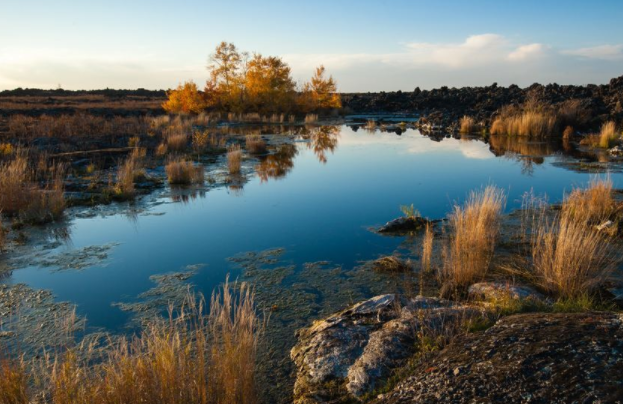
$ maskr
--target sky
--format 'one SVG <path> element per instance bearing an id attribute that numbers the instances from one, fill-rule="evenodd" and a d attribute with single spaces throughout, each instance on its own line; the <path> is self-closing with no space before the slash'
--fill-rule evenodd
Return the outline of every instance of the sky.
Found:
<path id="1" fill-rule="evenodd" d="M 282 57 L 291 67 L 293 76 L 299 84 L 308 79 L 317 65 L 323 64 L 337 81 L 339 92 L 390 91 L 451 87 L 516 84 L 525 87 L 535 82 L 567 84 L 602 84 L 623 74 L 623 0 L 617 0 L 539 0 L 454 1 L 384 0 L 281 1 L 203 0 L 151 1 L 135 0 L 0 0 L 0 90 L 22 87 L 79 89 L 124 88 L 168 89 L 190 79 L 203 86 L 208 77 L 208 56 L 221 41 L 233 42 L 241 50 Z"/>

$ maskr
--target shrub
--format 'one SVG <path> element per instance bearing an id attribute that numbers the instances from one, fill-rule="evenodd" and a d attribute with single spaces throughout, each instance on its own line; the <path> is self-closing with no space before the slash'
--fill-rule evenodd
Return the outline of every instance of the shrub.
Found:
<path id="1" fill-rule="evenodd" d="M 473 132 L 477 131 L 477 127 L 475 121 L 472 117 L 468 116 L 463 116 L 460 121 L 460 133 L 467 134 L 473 133 Z"/>
<path id="2" fill-rule="evenodd" d="M 192 139 L 191 141 L 193 149 L 197 152 L 201 152 L 206 149 L 210 142 L 210 136 L 208 131 L 203 131 L 195 130 L 192 135 Z"/>
<path id="3" fill-rule="evenodd" d="M 463 206 L 455 206 L 449 218 L 449 243 L 444 249 L 444 261 L 439 271 L 439 277 L 443 284 L 443 294 L 460 290 L 483 278 L 488 270 L 494 251 L 495 242 L 499 232 L 499 223 L 506 197 L 502 190 L 494 186 L 488 186 L 480 192 L 472 191 L 468 199 Z"/>
<path id="4" fill-rule="evenodd" d="M 256 154 L 262 154 L 266 153 L 267 149 L 266 143 L 260 135 L 246 135 L 246 148 L 249 153 Z"/>
<path id="5" fill-rule="evenodd" d="M 599 136 L 599 146 L 602 148 L 611 148 L 614 144 L 619 138 L 619 134 L 616 131 L 616 127 L 614 121 L 610 121 L 603 124 Z"/>
<path id="6" fill-rule="evenodd" d="M 204 170 L 202 166 L 195 166 L 191 161 L 173 160 L 166 165 L 165 170 L 170 184 L 184 185 L 195 184 L 202 184 L 204 180 Z"/>
<path id="7" fill-rule="evenodd" d="M 233 145 L 228 148 L 227 158 L 229 173 L 232 174 L 239 174 L 241 169 L 242 152 L 239 145 Z"/>
<path id="8" fill-rule="evenodd" d="M 584 224 L 575 220 L 568 214 L 564 212 L 551 221 L 541 220 L 531 240 L 533 268 L 536 279 L 543 289 L 561 298 L 578 298 L 585 294 L 595 292 L 607 279 L 616 266 L 616 261 L 608 243 L 600 234 Z"/>
<path id="9" fill-rule="evenodd" d="M 162 106 L 164 110 L 170 113 L 199 113 L 206 108 L 205 102 L 195 83 L 193 81 L 189 81 L 181 84 L 175 90 L 171 90 L 167 92 L 168 99 Z"/>

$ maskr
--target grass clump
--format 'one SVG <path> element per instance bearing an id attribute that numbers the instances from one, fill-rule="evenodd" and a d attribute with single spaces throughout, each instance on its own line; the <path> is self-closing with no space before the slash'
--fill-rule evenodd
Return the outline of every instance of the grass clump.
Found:
<path id="1" fill-rule="evenodd" d="M 459 132 L 463 134 L 468 134 L 476 132 L 478 128 L 477 127 L 475 120 L 470 116 L 463 116 L 460 121 L 460 128 Z"/>
<path id="2" fill-rule="evenodd" d="M 247 135 L 246 138 L 246 148 L 249 153 L 254 154 L 261 154 L 266 153 L 267 149 L 266 143 L 260 135 Z"/>
<path id="3" fill-rule="evenodd" d="M 165 167 L 168 180 L 170 184 L 180 185 L 201 184 L 204 180 L 204 171 L 202 166 L 196 166 L 193 162 L 176 159 L 169 162 Z"/>
<path id="4" fill-rule="evenodd" d="M 145 325 L 141 333 L 131 338 L 110 339 L 108 343 L 97 349 L 80 344 L 66 349 L 53 357 L 48 354 L 27 364 L 23 362 L 0 362 L 0 398 L 2 403 L 15 403 L 46 402 L 58 404 L 116 404 L 120 403 L 207 404 L 223 404 L 227 403 L 250 404 L 257 402 L 255 370 L 258 342 L 263 330 L 263 323 L 256 314 L 254 304 L 254 293 L 246 284 L 230 285 L 227 281 L 225 286 L 211 297 L 210 312 L 206 313 L 204 301 L 190 296 L 178 313 L 171 310 L 169 319 L 157 318 Z"/>
<path id="5" fill-rule="evenodd" d="M 185 151 L 188 145 L 188 136 L 184 133 L 173 133 L 167 137 L 167 147 L 169 151 L 176 152 L 181 152 Z"/>
<path id="6" fill-rule="evenodd" d="M 564 215 L 576 221 L 586 224 L 599 224 L 609 219 L 617 209 L 617 205 L 612 195 L 613 183 L 609 177 L 602 178 L 598 177 L 594 177 L 590 182 L 588 188 L 584 189 L 574 189 L 565 199 L 562 205 L 562 211 Z"/>
<path id="7" fill-rule="evenodd" d="M 618 260 L 612 252 L 608 243 L 603 236 L 581 221 L 576 220 L 569 214 L 564 212 L 550 221 L 544 219 L 539 222 L 531 240 L 533 269 L 536 282 L 545 290 L 557 297 L 567 299 L 576 299 L 582 295 L 596 292 L 609 277 L 615 268 Z"/>
<path id="8" fill-rule="evenodd" d="M 603 124 L 599 136 L 599 146 L 602 148 L 609 148 L 613 147 L 615 142 L 620 138 L 619 134 L 617 133 L 615 124 L 612 120 Z"/>
<path id="9" fill-rule="evenodd" d="M 556 114 L 550 111 L 533 111 L 529 110 L 527 111 L 510 113 L 501 115 L 496 118 L 493 123 L 490 131 L 492 135 L 513 135 L 520 136 L 541 138 L 550 136 L 556 133 L 558 128 L 558 122 Z"/>
<path id="10" fill-rule="evenodd" d="M 491 185 L 478 192 L 472 191 L 464 205 L 455 207 L 449 218 L 449 238 L 448 243 L 444 248 L 444 261 L 438 274 L 442 284 L 442 295 L 454 293 L 483 278 L 488 270 L 493 254 L 495 243 L 499 230 L 500 217 L 506 199 L 504 191 Z"/>
<path id="11" fill-rule="evenodd" d="M 239 145 L 233 145 L 228 148 L 227 157 L 228 169 L 230 174 L 234 175 L 239 174 L 241 170 L 242 152 Z"/>

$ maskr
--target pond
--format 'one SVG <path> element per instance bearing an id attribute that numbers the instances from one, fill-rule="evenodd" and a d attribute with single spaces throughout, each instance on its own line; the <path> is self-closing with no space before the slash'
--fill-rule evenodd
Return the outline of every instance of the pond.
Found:
<path id="1" fill-rule="evenodd" d="M 122 205 L 105 208 L 75 209 L 66 222 L 68 238 L 30 256 L 14 258 L 18 268 L 4 281 L 12 284 L 23 283 L 34 289 L 50 290 L 57 301 L 67 301 L 76 305 L 78 314 L 86 317 L 89 328 L 120 332 L 126 330 L 136 312 L 146 309 L 132 305 L 156 297 L 163 306 L 180 285 L 192 284 L 195 290 L 208 296 L 229 274 L 232 279 L 244 276 L 255 282 L 275 282 L 275 277 L 258 274 L 261 269 L 274 272 L 283 289 L 269 290 L 259 283 L 257 287 L 275 299 L 284 298 L 282 305 L 317 305 L 317 309 L 306 307 L 275 317 L 274 326 L 283 325 L 287 331 L 282 342 L 284 350 L 293 343 L 292 331 L 323 313 L 339 310 L 352 301 L 382 291 L 389 281 L 381 276 L 368 276 L 362 262 L 405 249 L 405 238 L 380 235 L 370 230 L 401 215 L 399 206 L 413 204 L 425 218 L 444 218 L 455 202 L 462 202 L 470 190 L 494 183 L 508 193 L 507 211 L 519 208 L 522 194 L 533 188 L 536 194 L 547 194 L 551 202 L 560 201 L 565 193 L 588 182 L 590 174 L 577 169 L 579 154 L 567 145 L 528 141 L 514 138 L 493 138 L 486 142 L 478 138 L 423 135 L 415 129 L 391 131 L 367 130 L 362 127 L 342 125 L 315 128 L 310 138 L 292 137 L 291 141 L 271 146 L 273 153 L 270 157 L 249 158 L 244 165 L 255 168 L 242 187 L 218 186 L 196 192 L 181 193 L 167 189 L 157 191 L 135 207 Z M 301 292 L 298 297 L 285 299 L 284 295 L 290 286 Z M 616 188 L 623 186 L 623 176 L 616 172 L 611 175 Z M 277 249 L 266 254 L 239 256 L 242 252 Z M 152 275 L 178 273 L 175 277 L 156 278 Z M 254 258 L 262 264 L 249 264 Z"/>

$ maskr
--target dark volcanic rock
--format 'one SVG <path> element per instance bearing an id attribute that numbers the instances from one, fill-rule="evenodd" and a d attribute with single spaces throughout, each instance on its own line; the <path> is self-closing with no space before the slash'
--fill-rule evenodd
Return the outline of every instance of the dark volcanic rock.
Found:
<path id="1" fill-rule="evenodd" d="M 414 370 L 412 375 L 397 385 L 391 392 L 380 397 L 375 404 L 421 403 L 623 403 L 623 318 L 621 314 L 609 313 L 582 313 L 578 314 L 523 314 L 503 318 L 494 326 L 483 333 L 473 334 L 460 338 L 427 362 Z"/>
<path id="2" fill-rule="evenodd" d="M 388 222 L 377 230 L 380 233 L 395 233 L 399 234 L 417 230 L 421 228 L 426 225 L 430 221 L 421 217 L 401 217 Z"/>

